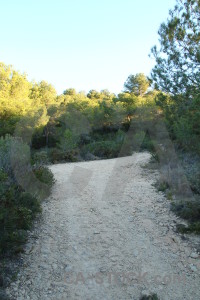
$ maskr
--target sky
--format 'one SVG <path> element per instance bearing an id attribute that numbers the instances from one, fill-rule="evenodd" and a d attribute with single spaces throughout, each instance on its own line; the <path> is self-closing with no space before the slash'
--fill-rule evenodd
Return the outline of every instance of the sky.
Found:
<path id="1" fill-rule="evenodd" d="M 150 50 L 155 44 L 159 45 L 157 32 L 161 23 L 167 20 L 169 9 L 173 8 L 176 0 L 66 0 L 0 0 L 0 61 L 12 65 L 18 71 L 27 73 L 29 80 L 39 81 L 44 80 L 52 84 L 60 95 L 66 88 L 74 88 L 78 91 L 83 91 L 87 92 L 91 89 L 101 90 L 106 89 L 117 94 L 123 89 L 123 85 L 129 75 L 142 72 L 148 76 L 154 64 L 154 60 L 148 57 Z"/>

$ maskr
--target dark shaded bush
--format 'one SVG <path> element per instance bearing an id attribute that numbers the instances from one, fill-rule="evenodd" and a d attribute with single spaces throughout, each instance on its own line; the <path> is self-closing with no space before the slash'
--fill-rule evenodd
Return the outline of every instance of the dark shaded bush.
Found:
<path id="1" fill-rule="evenodd" d="M 40 182 L 44 183 L 50 188 L 52 187 L 54 182 L 54 178 L 53 173 L 46 167 L 42 166 L 38 166 L 33 168 L 33 171 L 36 177 Z"/>
<path id="2" fill-rule="evenodd" d="M 148 132 L 145 134 L 145 136 L 141 145 L 140 150 L 146 150 L 152 153 L 155 153 L 155 148 L 152 140 Z"/>
<path id="3" fill-rule="evenodd" d="M 171 204 L 171 209 L 179 216 L 184 219 L 188 220 L 192 222 L 196 221 L 200 221 L 200 200 L 195 200 L 191 202 L 190 201 L 186 201 L 182 202 L 183 201 L 173 202 Z"/>
<path id="4" fill-rule="evenodd" d="M 199 155 L 190 152 L 180 151 L 179 150 L 178 154 L 180 161 L 181 164 L 184 169 L 185 174 L 189 182 L 190 186 L 192 190 L 195 194 L 200 194 L 200 159 Z"/>
<path id="5" fill-rule="evenodd" d="M 200 222 L 192 222 L 192 223 L 187 226 L 186 226 L 182 224 L 177 224 L 176 228 L 178 232 L 183 234 L 186 233 L 191 233 L 200 234 Z"/>
<path id="6" fill-rule="evenodd" d="M 38 151 L 32 151 L 32 165 L 47 165 L 49 163 L 48 150 L 47 148 L 44 148 Z"/>
<path id="7" fill-rule="evenodd" d="M 74 150 L 70 151 L 65 151 L 58 148 L 51 148 L 48 150 L 48 154 L 49 160 L 51 163 L 66 162 L 73 162 L 77 161 L 77 157 L 78 151 Z"/>
<path id="8" fill-rule="evenodd" d="M 86 144 L 89 144 L 92 140 L 91 136 L 88 134 L 82 134 L 81 133 L 80 138 L 78 145 L 79 147 Z"/>
<path id="9" fill-rule="evenodd" d="M 200 199 L 198 199 L 191 202 L 181 202 L 183 201 L 173 202 L 171 203 L 171 207 L 172 211 L 176 213 L 177 215 L 186 220 L 189 222 L 188 226 L 187 226 L 180 224 L 177 225 L 177 230 L 181 233 L 189 233 L 193 232 L 197 234 L 199 234 L 200 232 Z"/>
<path id="10" fill-rule="evenodd" d="M 157 186 L 155 187 L 159 190 L 158 191 L 164 192 L 169 188 L 169 184 L 167 182 L 163 181 L 158 181 L 155 186 Z"/>
<path id="11" fill-rule="evenodd" d="M 28 193 L 24 192 L 18 185 L 11 183 L 10 179 L 6 174 L 1 172 L 0 185 L 0 255 L 8 251 L 11 252 L 17 252 L 21 246 L 26 240 L 26 230 L 30 229 L 32 225 L 32 222 L 35 217 L 37 213 L 41 211 L 40 201 L 36 198 Z"/>
<path id="12" fill-rule="evenodd" d="M 11 253 L 21 252 L 23 243 L 26 241 L 27 235 L 26 231 L 30 229 L 36 216 L 41 210 L 41 202 L 42 198 L 38 196 L 42 194 L 41 192 L 37 197 L 37 192 L 31 194 L 24 190 L 19 184 L 16 177 L 16 173 L 13 171 L 13 167 L 17 164 L 17 160 L 11 163 L 10 158 L 12 147 L 19 146 L 19 140 L 8 136 L 5 139 L 1 138 L 0 141 L 0 255 Z M 43 183 L 45 187 L 45 191 L 43 195 L 47 195 L 46 192 L 50 190 L 54 182 L 52 173 L 46 167 L 40 166 L 36 166 L 32 169 L 30 164 L 22 166 L 25 168 L 22 172 L 29 177 L 31 170 L 40 183 Z M 21 155 L 23 158 L 24 152 L 27 154 L 27 145 L 21 144 Z M 16 152 L 19 150 L 16 147 Z"/>
<path id="13" fill-rule="evenodd" d="M 88 153 L 88 152 L 91 153 L 96 156 L 102 158 L 113 158 L 118 156 L 121 148 L 121 143 L 117 143 L 112 141 L 97 141 L 99 142 L 94 142 L 87 145 L 83 147 L 81 151 L 81 154 L 84 158 L 84 155 Z"/>

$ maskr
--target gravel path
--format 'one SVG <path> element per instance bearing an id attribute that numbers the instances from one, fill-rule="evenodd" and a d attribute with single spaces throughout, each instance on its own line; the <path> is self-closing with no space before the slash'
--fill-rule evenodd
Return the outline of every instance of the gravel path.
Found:
<path id="1" fill-rule="evenodd" d="M 25 252 L 22 256 L 23 260 L 23 266 L 19 273 L 17 281 L 13 283 L 7 291 L 12 299 L 26 300 L 45 299 L 62 300 L 71 299 L 103 299 L 123 300 L 130 299 L 139 299 L 142 294 L 157 293 L 159 298 L 169 300 L 200 299 L 200 266 L 198 253 L 190 245 L 189 241 L 183 239 L 173 231 L 178 218 L 169 211 L 169 204 L 162 193 L 158 193 L 152 184 L 155 183 L 158 173 L 141 167 L 149 161 L 151 155 L 147 153 L 136 153 L 131 156 L 108 160 L 52 165 L 51 169 L 55 175 L 56 181 L 51 197 L 43 203 L 43 214 L 42 219 L 35 227 L 26 246 Z"/>

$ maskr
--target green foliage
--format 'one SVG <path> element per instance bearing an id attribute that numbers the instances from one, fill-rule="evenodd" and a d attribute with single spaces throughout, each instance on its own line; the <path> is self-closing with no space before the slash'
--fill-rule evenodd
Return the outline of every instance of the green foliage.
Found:
<path id="1" fill-rule="evenodd" d="M 87 142 L 82 144 L 80 151 L 80 155 L 84 158 L 88 156 L 88 154 L 91 154 L 99 158 L 111 158 L 118 157 L 120 154 L 121 149 L 125 139 L 126 134 L 123 130 L 114 128 L 113 127 L 112 131 L 110 127 L 106 127 L 104 128 L 96 131 L 92 133 L 91 134 L 87 140 Z"/>
<path id="2" fill-rule="evenodd" d="M 143 97 L 147 90 L 150 85 L 150 81 L 147 78 L 143 73 L 139 73 L 135 75 L 129 75 L 129 76 L 124 84 L 125 89 L 125 93 L 126 92 L 132 93 L 137 96 L 139 96 Z"/>
<path id="3" fill-rule="evenodd" d="M 197 194 L 200 194 L 199 166 L 200 144 L 200 70 L 199 48 L 200 50 L 200 6 L 198 0 L 177 0 L 177 4 L 174 9 L 170 11 L 168 21 L 160 25 L 159 34 L 160 50 L 155 45 L 152 49 L 151 52 L 155 59 L 156 64 L 152 71 L 151 78 L 156 89 L 160 91 L 156 96 L 156 103 L 161 108 L 167 127 L 176 147 L 178 153 L 182 152 L 181 161 L 185 171 L 187 179 L 193 192 Z M 185 201 L 172 203 L 172 210 L 181 217 L 189 221 L 188 227 L 180 225 L 178 229 L 181 232 L 200 232 L 199 227 L 200 219 L 199 200 L 191 201 Z M 172 195 L 168 193 L 168 198 L 172 201 Z M 161 189 L 165 189 L 164 185 Z"/>
<path id="4" fill-rule="evenodd" d="M 199 70 L 200 64 L 199 56 L 200 42 L 200 25 L 199 21 L 200 15 L 200 10 L 199 1 L 195 0 L 177 0 L 177 4 L 174 9 L 170 11 L 169 18 L 166 23 L 163 23 L 160 27 L 159 34 L 160 48 L 158 51 L 156 47 L 152 47 L 152 53 L 156 61 L 156 64 L 152 71 L 152 79 L 156 88 L 164 92 L 157 95 L 156 102 L 163 110 L 167 125 L 172 137 L 180 147 L 188 151 L 192 151 L 200 154 L 200 95 L 200 74 Z"/>
<path id="5" fill-rule="evenodd" d="M 94 142 L 85 146 L 82 151 L 83 156 L 89 152 L 98 157 L 103 158 L 110 158 L 117 157 L 119 153 L 121 147 L 120 143 L 116 143 L 112 141 L 96 141 L 98 142 Z"/>
<path id="6" fill-rule="evenodd" d="M 26 230 L 31 228 L 32 222 L 37 213 L 41 211 L 40 202 L 36 198 L 25 192 L 18 186 L 11 181 L 8 175 L 4 172 L 4 179 L 0 178 L 0 241 L 0 255 L 7 251 L 11 252 L 15 251 L 25 242 L 26 238 Z M 5 181 L 5 176 L 7 178 Z"/>
<path id="7" fill-rule="evenodd" d="M 95 90 L 90 90 L 87 95 L 88 98 L 91 99 L 100 99 L 100 93 Z"/>
<path id="8" fill-rule="evenodd" d="M 51 163 L 66 162 L 73 162 L 77 161 L 77 159 L 76 157 L 78 153 L 75 151 L 68 152 L 64 152 L 64 151 L 58 148 L 50 148 L 48 151 L 48 156 Z"/>
<path id="9" fill-rule="evenodd" d="M 26 239 L 27 235 L 26 230 L 31 229 L 32 223 L 37 214 L 41 211 L 41 204 L 39 198 L 34 195 L 27 192 L 18 182 L 13 169 L 15 166 L 11 160 L 11 153 L 14 148 L 16 153 L 19 145 L 18 140 L 9 136 L 0 139 L 0 254 L 18 252 L 22 250 L 22 246 Z M 35 166 L 33 171 L 40 182 L 44 183 L 48 187 L 49 191 L 53 183 L 53 175 L 47 168 Z M 23 166 L 24 167 L 23 172 L 26 177 L 28 175 L 27 171 L 31 169 L 30 165 L 26 165 L 26 159 Z M 24 155 L 23 151 L 27 151 L 28 146 L 24 145 L 23 148 L 20 148 L 22 161 Z"/>
<path id="10" fill-rule="evenodd" d="M 85 152 L 80 148 L 84 145 L 82 137 L 87 136 L 93 137 L 89 144 L 99 142 L 99 144 L 90 146 L 92 152 L 102 153 L 103 157 L 115 157 L 120 148 L 120 133 L 117 133 L 120 128 L 128 130 L 131 121 L 134 117 L 137 106 L 146 105 L 149 100 L 154 98 L 154 95 L 146 94 L 143 98 L 132 93 L 122 93 L 117 96 L 111 93 L 107 90 L 96 91 L 91 89 L 87 95 L 82 92 L 78 93 L 72 88 L 66 89 L 62 95 L 57 96 L 53 86 L 44 81 L 37 83 L 27 81 L 26 76 L 14 71 L 12 67 L 1 64 L 0 73 L 2 90 L 0 100 L 3 109 L 0 113 L 0 135 L 4 136 L 8 133 L 18 136 L 31 147 L 32 153 L 32 164 L 45 164 L 49 162 L 68 161 L 75 161 L 80 151 Z M 146 92 L 145 84 L 150 83 L 142 73 L 135 76 L 137 83 L 141 89 L 140 94 Z M 102 140 L 96 139 L 93 133 L 97 130 L 102 133 Z M 109 130 L 110 130 L 116 129 L 112 137 L 109 138 Z M 12 101 L 12 93 L 17 100 L 15 107 Z M 108 135 L 102 146 L 105 135 Z M 105 128 L 110 129 L 104 133 Z M 109 144 L 111 148 L 109 154 Z M 121 140 L 123 135 L 121 132 Z M 21 99 L 22 95 L 24 100 Z"/>
<path id="11" fill-rule="evenodd" d="M 200 222 L 193 222 L 191 223 L 187 226 L 186 226 L 182 224 L 177 224 L 176 228 L 178 232 L 184 234 L 184 233 L 188 234 L 186 233 L 191 233 L 200 234 Z"/>
<path id="12" fill-rule="evenodd" d="M 155 155 L 155 149 L 154 144 L 149 134 L 148 135 L 148 131 L 145 135 L 140 147 L 140 150 L 146 150 L 150 152 Z"/>
<path id="13" fill-rule="evenodd" d="M 185 219 L 189 222 L 188 226 L 183 225 L 181 224 L 177 225 L 177 230 L 181 233 L 189 233 L 193 232 L 197 234 L 199 234 L 200 232 L 200 200 L 198 197 L 196 200 L 190 201 L 185 202 L 185 201 L 172 202 L 171 204 L 171 208 L 173 212 L 174 212 L 179 216 L 184 219 Z"/>
<path id="14" fill-rule="evenodd" d="M 167 182 L 163 181 L 159 182 L 156 184 L 156 186 L 158 190 L 159 191 L 164 192 L 169 188 L 169 184 Z"/>
<path id="15" fill-rule="evenodd" d="M 68 88 L 70 89 L 66 89 L 63 93 L 64 95 L 75 96 L 76 94 L 76 90 L 72 88 Z"/>
<path id="16" fill-rule="evenodd" d="M 190 153 L 182 152 L 179 156 L 180 161 L 184 169 L 186 177 L 190 184 L 192 191 L 196 194 L 200 194 L 200 159 L 199 155 L 192 153 Z"/>
<path id="17" fill-rule="evenodd" d="M 37 179 L 41 182 L 46 184 L 49 188 L 49 191 L 52 186 L 53 186 L 54 182 L 54 179 L 53 174 L 47 167 L 41 166 L 37 166 L 33 168 L 33 171 Z"/>
<path id="18" fill-rule="evenodd" d="M 181 148 L 190 151 L 200 154 L 200 124 L 199 120 L 200 114 L 200 109 L 199 102 L 200 98 L 198 97 L 186 99 L 180 95 L 173 96 L 165 95 L 161 93 L 156 96 L 156 103 L 162 108 L 163 112 L 166 122 L 168 128 L 171 136 Z"/>
<path id="19" fill-rule="evenodd" d="M 39 165 L 39 166 L 44 165 L 49 163 L 49 159 L 47 149 L 41 149 L 41 150 L 33 152 L 32 159 L 32 164 Z"/>
<path id="20" fill-rule="evenodd" d="M 179 216 L 185 219 L 193 222 L 196 221 L 200 221 L 200 201 L 198 200 L 195 201 L 179 202 L 180 201 L 171 203 L 172 209 L 172 211 L 176 212 Z"/>
<path id="21" fill-rule="evenodd" d="M 171 208 L 173 212 L 174 212 L 180 217 L 188 221 L 188 226 L 186 226 L 182 224 L 178 224 L 177 226 L 177 230 L 181 233 L 190 233 L 192 232 L 198 234 L 200 233 L 200 200 L 198 197 L 196 200 L 190 201 L 185 202 L 185 201 L 172 202 L 171 204 Z"/>
<path id="22" fill-rule="evenodd" d="M 169 191 L 166 196 L 167 196 L 167 199 L 171 201 L 173 200 L 173 195 L 171 191 Z"/>
<path id="23" fill-rule="evenodd" d="M 46 81 L 42 81 L 39 83 L 33 84 L 33 85 L 30 91 L 30 98 L 35 100 L 40 103 L 48 107 L 56 102 L 56 100 L 57 94 L 55 89 L 50 83 L 49 85 Z"/>
<path id="24" fill-rule="evenodd" d="M 200 50 L 199 46 L 200 38 L 200 24 L 199 20 L 200 16 L 200 6 L 198 0 L 177 0 L 177 4 L 174 9 L 170 11 L 169 18 L 166 23 L 161 24 L 159 31 L 160 50 L 159 51 L 155 45 L 151 51 L 156 61 L 156 65 L 153 69 L 152 74 L 152 78 L 157 88 L 165 92 L 175 95 L 180 94 L 184 94 L 187 96 L 196 95 L 199 93 L 200 83 L 200 75 L 199 71 L 200 61 Z"/>
<path id="25" fill-rule="evenodd" d="M 79 139 L 79 137 L 74 135 L 73 136 L 73 132 L 70 129 L 66 129 L 64 132 L 64 133 L 58 145 L 59 150 L 60 149 L 64 152 L 70 152 L 76 149 Z"/>

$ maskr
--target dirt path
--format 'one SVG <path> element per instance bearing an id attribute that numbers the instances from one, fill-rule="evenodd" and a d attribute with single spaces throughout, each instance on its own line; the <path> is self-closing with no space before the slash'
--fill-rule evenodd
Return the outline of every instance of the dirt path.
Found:
<path id="1" fill-rule="evenodd" d="M 51 167 L 57 181 L 55 185 L 51 196 L 44 204 L 42 221 L 37 225 L 26 247 L 26 251 L 23 255 L 24 263 L 17 280 L 12 285 L 8 291 L 13 299 L 25 300 L 46 299 L 78 299 L 83 300 L 88 299 L 122 299 L 139 299 L 141 295 L 150 292 L 154 292 L 162 299 L 171 300 L 182 299 L 200 299 L 200 269 L 199 258 L 189 244 L 173 231 L 177 219 L 169 210 L 169 204 L 162 194 L 157 192 L 153 185 L 156 179 L 157 173 L 142 168 L 148 161 L 151 156 L 147 153 L 138 153 L 129 157 L 107 160 L 68 164 L 59 164 Z"/>

